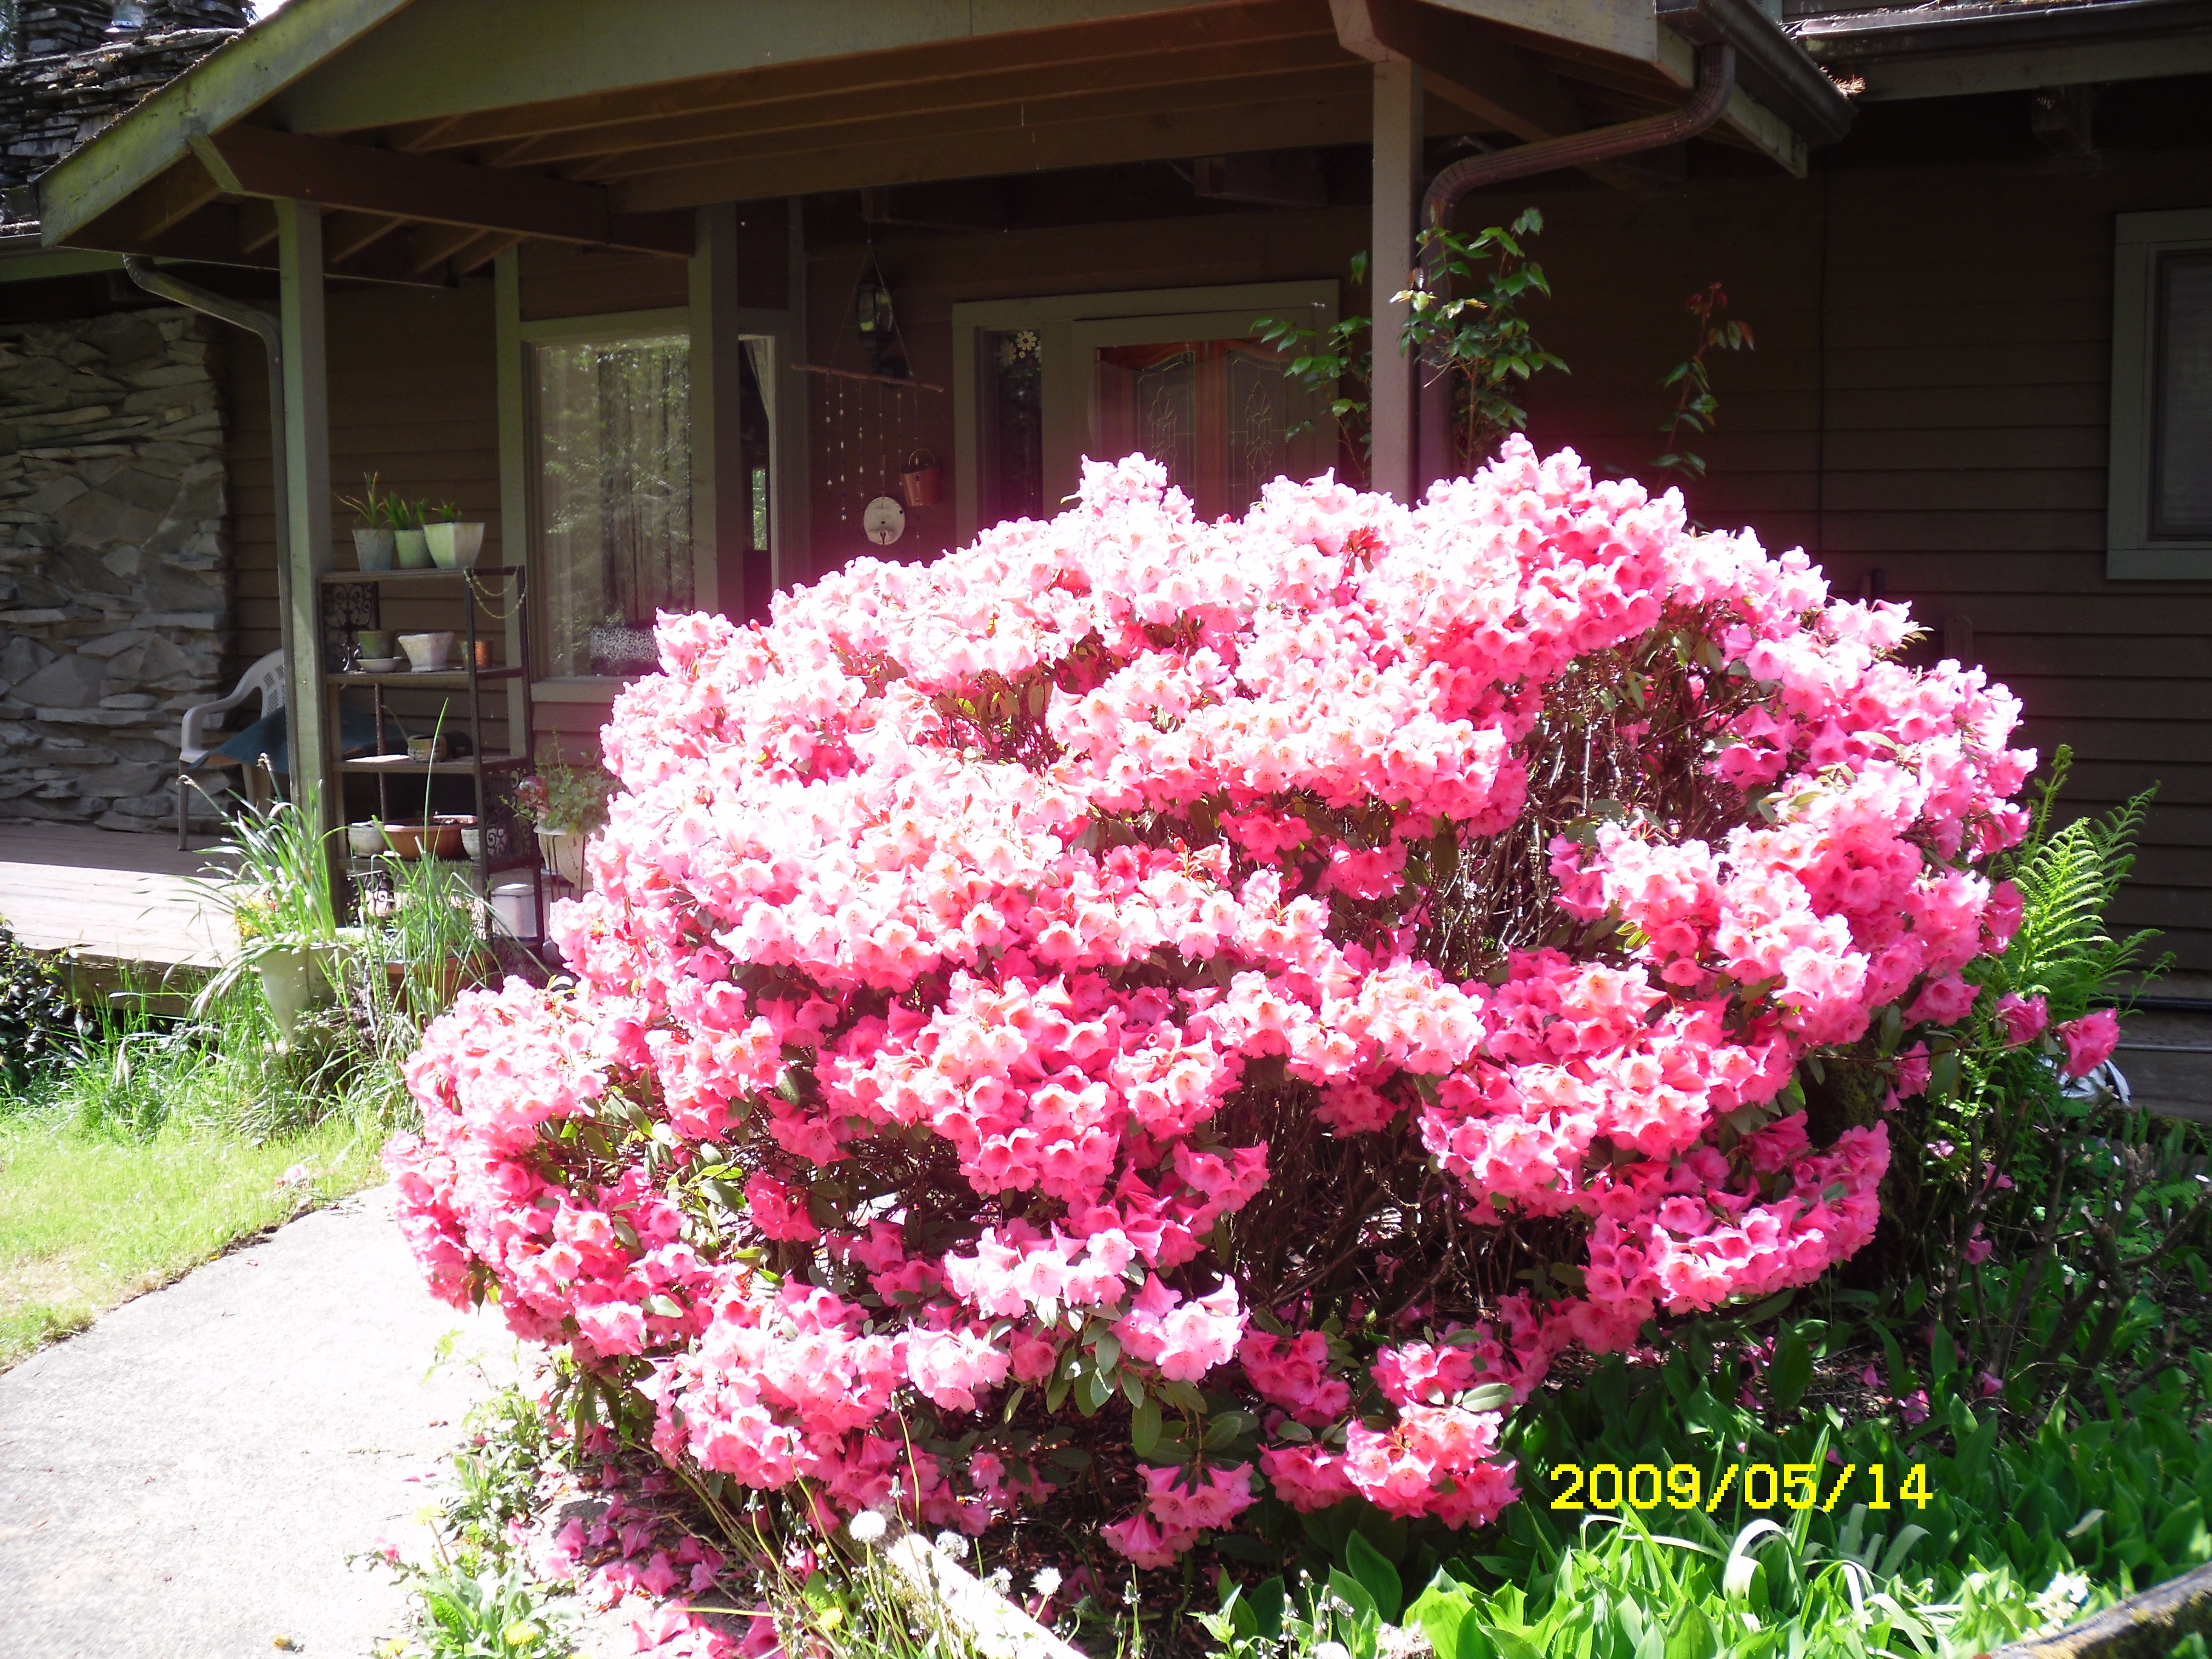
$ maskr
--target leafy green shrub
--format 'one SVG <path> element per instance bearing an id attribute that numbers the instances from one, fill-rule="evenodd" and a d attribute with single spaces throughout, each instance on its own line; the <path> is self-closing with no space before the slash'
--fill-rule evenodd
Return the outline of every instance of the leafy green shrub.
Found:
<path id="1" fill-rule="evenodd" d="M 0 921 L 0 1077 L 8 1094 L 20 1096 L 65 1064 L 86 1034 L 89 1017 L 70 997 L 57 973 L 40 957 L 25 949 L 4 923 Z"/>

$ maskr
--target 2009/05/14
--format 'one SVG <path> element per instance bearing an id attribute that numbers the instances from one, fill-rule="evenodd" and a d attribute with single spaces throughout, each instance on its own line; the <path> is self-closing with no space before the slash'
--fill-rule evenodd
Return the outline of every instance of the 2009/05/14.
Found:
<path id="1" fill-rule="evenodd" d="M 1701 1473 L 1693 1466 L 1676 1463 L 1662 1474 L 1656 1465 L 1640 1463 L 1624 1473 L 1617 1465 L 1600 1464 L 1588 1468 L 1566 1462 L 1553 1467 L 1549 1478 L 1566 1485 L 1552 1500 L 1553 1510 L 1658 1509 L 1662 1504 L 1682 1511 L 1699 1508 L 1715 1513 L 1741 1476 L 1741 1503 L 1753 1509 L 1772 1509 L 1780 1502 L 1791 1509 L 1832 1510 L 1859 1470 L 1857 1465 L 1844 1464 L 1823 1500 L 1820 1488 L 1820 1467 L 1816 1464 L 1728 1466 L 1707 1498 Z M 1898 1498 L 1924 1509 L 1931 1498 L 1924 1465 L 1914 1464 L 1896 1492 Z M 1866 1507 L 1876 1510 L 1891 1509 L 1886 1470 L 1870 1464 L 1863 1471 L 1873 1490 Z"/>

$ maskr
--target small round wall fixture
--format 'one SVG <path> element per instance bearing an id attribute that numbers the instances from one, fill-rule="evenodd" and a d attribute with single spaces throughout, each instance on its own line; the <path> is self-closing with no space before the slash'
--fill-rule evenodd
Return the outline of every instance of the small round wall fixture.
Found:
<path id="1" fill-rule="evenodd" d="M 863 514 L 862 527 L 869 541 L 879 546 L 888 546 L 900 539 L 905 527 L 906 517 L 904 509 L 896 499 L 888 495 L 879 495 L 868 501 Z"/>

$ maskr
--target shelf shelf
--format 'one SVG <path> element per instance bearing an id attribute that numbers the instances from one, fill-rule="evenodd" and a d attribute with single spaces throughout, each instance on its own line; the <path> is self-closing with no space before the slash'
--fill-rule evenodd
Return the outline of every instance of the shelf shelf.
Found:
<path id="1" fill-rule="evenodd" d="M 466 670 L 447 670 L 426 672 L 404 671 L 381 674 L 348 671 L 325 674 L 326 682 L 334 685 L 355 687 L 375 686 L 465 689 L 471 678 Z M 517 678 L 521 670 L 510 665 L 477 669 L 474 678 L 480 682 Z"/>
<path id="2" fill-rule="evenodd" d="M 434 568 L 380 571 L 339 570 L 323 573 L 319 580 L 325 584 L 372 582 L 376 583 L 404 583 L 470 576 L 513 576 L 523 574 L 518 567 L 478 565 L 468 567 Z"/>
<path id="3" fill-rule="evenodd" d="M 451 757 L 437 762 L 416 761 L 404 754 L 349 757 L 338 762 L 341 771 L 364 775 L 421 775 L 434 771 L 448 775 L 471 772 L 478 763 L 477 757 Z M 481 757 L 481 764 L 487 769 L 509 769 L 531 764 L 527 755 L 493 754 Z"/>

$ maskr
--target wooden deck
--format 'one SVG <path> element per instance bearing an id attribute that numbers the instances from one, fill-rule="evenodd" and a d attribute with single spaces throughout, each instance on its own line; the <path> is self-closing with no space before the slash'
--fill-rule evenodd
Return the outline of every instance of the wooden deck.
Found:
<path id="1" fill-rule="evenodd" d="M 134 966 L 159 977 L 173 969 L 203 970 L 214 968 L 235 941 L 222 908 L 191 884 L 209 861 L 204 852 L 179 852 L 170 836 L 112 832 L 82 826 L 0 824 L 0 915 L 23 945 L 34 951 L 66 952 L 88 967 Z"/>

